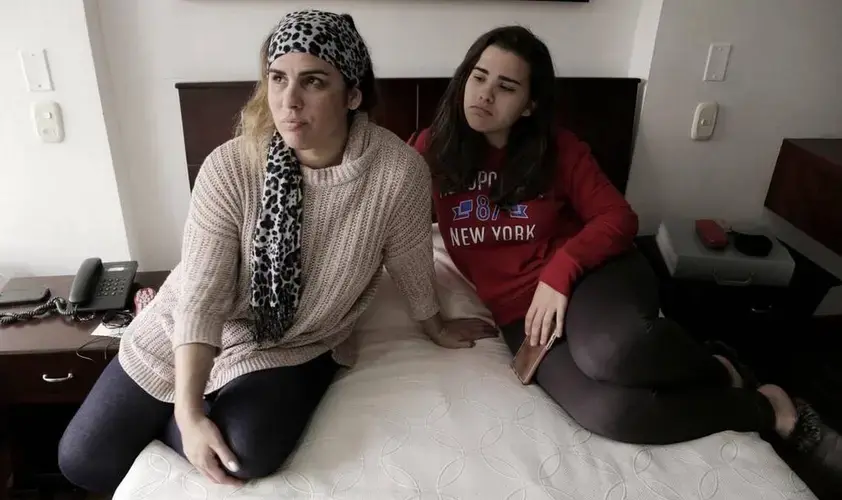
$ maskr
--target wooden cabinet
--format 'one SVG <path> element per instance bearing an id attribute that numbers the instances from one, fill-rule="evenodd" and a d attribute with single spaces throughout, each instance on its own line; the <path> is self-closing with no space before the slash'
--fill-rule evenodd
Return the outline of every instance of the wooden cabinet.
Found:
<path id="1" fill-rule="evenodd" d="M 0 399 L 9 405 L 55 403 L 80 403 L 85 397 L 108 362 L 116 353 L 117 343 L 110 349 L 105 349 L 100 352 L 92 351 L 81 354 L 84 358 L 73 352 L 65 352 L 37 354 L 4 355 L 0 364 L 0 380 L 11 381 L 0 386 Z"/>
<path id="2" fill-rule="evenodd" d="M 28 494 L 32 492 L 46 493 L 54 489 L 65 489 L 67 485 L 57 466 L 58 443 L 67 425 L 108 363 L 117 355 L 120 340 L 106 337 L 94 337 L 90 335 L 99 321 L 71 322 L 62 317 L 54 315 L 42 319 L 0 327 L 0 500 L 9 496 L 6 486 L 13 473 L 14 493 Z M 16 278 L 11 282 L 24 288 L 34 285 L 47 286 L 54 296 L 67 297 L 74 276 Z M 141 272 L 134 278 L 138 287 L 150 287 L 158 289 L 169 273 L 165 272 Z M 2 309 L 11 313 L 19 308 Z"/>
<path id="3" fill-rule="evenodd" d="M 779 384 L 792 394 L 808 401 L 818 410 L 827 424 L 842 432 L 842 367 L 837 360 L 842 351 L 842 338 L 839 334 L 842 317 L 814 317 L 813 312 L 829 288 L 839 284 L 839 280 L 793 248 L 787 247 L 796 264 L 793 276 L 788 286 L 782 287 L 750 285 L 740 286 L 725 286 L 713 282 L 671 277 L 653 236 L 640 236 L 636 242 L 637 247 L 650 262 L 659 280 L 661 310 L 665 316 L 678 323 L 698 341 L 716 339 L 725 341 L 738 351 L 743 362 L 750 366 L 762 382 Z"/>
<path id="4" fill-rule="evenodd" d="M 801 139 L 784 139 L 781 146 L 765 201 L 765 206 L 812 238 L 842 257 L 842 139 L 803 138 Z"/>

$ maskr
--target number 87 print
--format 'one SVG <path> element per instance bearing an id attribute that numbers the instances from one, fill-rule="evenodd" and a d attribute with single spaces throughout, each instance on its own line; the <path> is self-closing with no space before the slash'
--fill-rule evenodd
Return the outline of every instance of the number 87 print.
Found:
<path id="1" fill-rule="evenodd" d="M 476 220 L 484 222 L 490 220 L 494 221 L 498 220 L 501 209 L 496 205 L 492 206 L 489 198 L 485 195 L 477 195 L 476 200 L 469 199 L 461 201 L 458 206 L 452 208 L 454 214 L 453 221 L 465 220 L 469 218 L 473 212 Z M 518 204 L 508 209 L 509 217 L 516 219 L 528 219 L 527 211 L 528 205 L 524 204 Z M 474 205 L 475 200 L 476 202 L 476 208 Z"/>

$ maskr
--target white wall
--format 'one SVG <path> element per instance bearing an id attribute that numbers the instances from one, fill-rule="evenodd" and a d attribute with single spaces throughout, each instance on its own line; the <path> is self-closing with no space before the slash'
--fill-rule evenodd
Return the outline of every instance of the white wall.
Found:
<path id="1" fill-rule="evenodd" d="M 628 193 L 628 197 L 641 215 L 645 232 L 655 229 L 660 213 L 739 219 L 759 217 L 782 138 L 842 136 L 842 63 L 842 3 L 838 0 L 682 0 L 665 0 L 663 4 L 637 140 Z M 707 142 L 694 142 L 688 137 L 696 103 L 707 100 L 719 101 L 720 113 L 713 139 Z M 702 82 L 702 76 L 710 42 L 731 42 L 733 46 L 725 82 Z"/>
<path id="2" fill-rule="evenodd" d="M 0 4 L 0 163 L 0 274 L 17 275 L 74 273 L 84 258 L 95 255 L 111 261 L 128 258 L 129 252 L 94 68 L 81 1 L 53 0 L 3 0 Z M 53 144 L 42 143 L 35 134 L 30 112 L 31 104 L 42 99 L 55 100 L 62 106 L 66 131 L 65 142 Z M 27 88 L 18 56 L 18 49 L 46 49 L 55 91 L 30 93 Z"/>
<path id="3" fill-rule="evenodd" d="M 3 0 L 0 4 L 0 179 L 0 274 L 72 272 L 84 256 L 99 255 L 108 260 L 126 257 L 128 250 L 144 269 L 170 268 L 177 261 L 183 222 L 189 200 L 176 81 L 255 79 L 257 69 L 256 52 L 261 39 L 285 11 L 308 6 L 351 12 L 370 45 L 379 76 L 448 76 L 472 40 L 483 30 L 505 23 L 526 23 L 547 41 L 562 75 L 633 76 L 648 78 L 628 195 L 649 231 L 662 213 L 744 218 L 759 212 L 782 137 L 842 135 L 842 115 L 836 90 L 842 87 L 842 66 L 837 62 L 842 43 L 842 3 L 837 0 L 704 0 L 596 0 L 588 4 L 552 4 L 497 1 L 325 0 L 318 2 L 254 0 Z M 56 145 L 38 143 L 29 122 L 29 104 L 40 97 L 55 98 L 64 106 L 68 140 Z M 49 94 L 26 93 L 16 50 L 33 46 L 48 49 L 56 90 Z M 723 106 L 713 141 L 690 142 L 689 129 L 695 103 L 712 98 Z M 714 83 L 700 81 L 709 42 L 726 41 L 735 44 L 726 82 Z"/>
<path id="4" fill-rule="evenodd" d="M 131 181 L 129 169 L 113 168 L 117 165 L 122 165 L 125 152 L 119 117 L 117 113 L 118 106 L 105 45 L 97 0 L 83 0 L 85 15 L 88 28 L 88 35 L 94 62 L 94 67 L 102 108 L 102 116 L 108 135 L 108 143 L 110 148 L 112 160 L 112 170 L 115 175 L 117 189 L 123 216 L 129 250 L 133 259 L 137 261 L 138 247 L 138 242 L 142 240 L 141 235 L 137 233 L 138 225 L 134 223 L 148 201 L 135 202 L 131 186 Z"/>
<path id="5" fill-rule="evenodd" d="M 120 128 L 115 163 L 123 197 L 130 202 L 126 218 L 134 256 L 145 269 L 169 268 L 177 262 L 183 223 L 189 198 L 179 107 L 174 83 L 181 81 L 249 80 L 257 78 L 257 54 L 261 41 L 284 12 L 308 6 L 351 13 L 371 49 L 378 76 L 449 76 L 471 43 L 482 32 L 501 24 L 520 23 L 528 25 L 550 46 L 560 75 L 626 76 L 642 0 L 597 0 L 588 4 L 562 4 L 483 1 L 452 2 L 428 0 L 405 0 L 327 1 L 317 2 L 250 0 L 224 1 L 145 0 L 99 0 L 99 25 L 114 97 L 111 106 Z"/>
<path id="6" fill-rule="evenodd" d="M 655 45 L 662 7 L 664 0 L 642 0 L 632 44 L 632 49 L 628 66 L 628 76 L 640 78 L 644 80 L 649 79 L 650 67 Z M 640 86 L 645 89 L 645 85 Z"/>

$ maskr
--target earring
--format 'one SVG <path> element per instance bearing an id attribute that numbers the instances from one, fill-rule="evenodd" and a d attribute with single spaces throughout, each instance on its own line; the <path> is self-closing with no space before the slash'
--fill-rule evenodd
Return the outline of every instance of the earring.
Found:
<path id="1" fill-rule="evenodd" d="M 522 114 L 523 117 L 527 117 L 531 116 L 535 106 L 534 102 L 531 102 L 527 108 L 526 108 Z"/>

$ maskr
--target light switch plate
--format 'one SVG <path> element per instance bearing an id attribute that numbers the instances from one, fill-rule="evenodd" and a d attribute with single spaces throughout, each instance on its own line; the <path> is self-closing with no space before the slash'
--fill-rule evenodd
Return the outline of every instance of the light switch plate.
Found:
<path id="1" fill-rule="evenodd" d="M 704 81 L 724 81 L 730 56 L 731 48 L 731 43 L 712 43 L 709 48 L 708 56 L 704 74 Z"/>
<path id="2" fill-rule="evenodd" d="M 46 57 L 46 52 L 42 49 L 34 50 L 20 50 L 19 54 L 25 79 L 29 90 L 33 92 L 53 90 L 53 86 Z"/>
<path id="3" fill-rule="evenodd" d="M 64 138 L 64 132 L 62 115 L 60 106 L 54 101 L 41 101 L 32 104 L 32 113 L 37 135 L 43 142 L 52 143 L 62 142 Z"/>
<path id="4" fill-rule="evenodd" d="M 691 138 L 694 140 L 707 140 L 712 136 L 715 126 L 718 113 L 718 104 L 715 102 L 703 102 L 698 104 L 694 114 L 693 123 L 691 127 Z"/>

